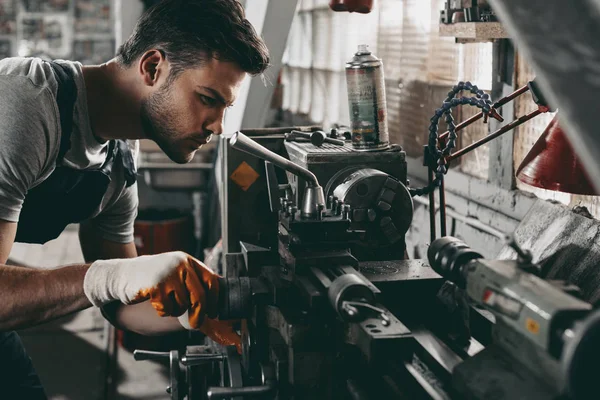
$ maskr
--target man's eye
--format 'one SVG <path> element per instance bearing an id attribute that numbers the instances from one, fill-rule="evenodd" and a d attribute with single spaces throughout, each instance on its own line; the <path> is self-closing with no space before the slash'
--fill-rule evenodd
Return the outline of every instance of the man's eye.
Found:
<path id="1" fill-rule="evenodd" d="M 217 104 L 217 100 L 213 98 L 205 95 L 202 95 L 201 93 L 200 98 L 204 105 L 213 106 Z"/>

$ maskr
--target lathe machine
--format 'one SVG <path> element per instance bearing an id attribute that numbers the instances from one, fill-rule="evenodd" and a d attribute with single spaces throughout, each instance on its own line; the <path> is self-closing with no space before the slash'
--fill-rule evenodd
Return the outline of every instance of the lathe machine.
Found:
<path id="1" fill-rule="evenodd" d="M 600 318 L 588 303 L 578 299 L 572 287 L 543 281 L 527 253 L 511 242 L 520 257 L 516 260 L 486 260 L 457 239 L 445 237 L 431 243 L 427 260 L 409 260 L 406 256 L 405 235 L 412 221 L 413 203 L 408 187 L 405 154 L 399 146 L 372 152 L 354 151 L 339 134 L 335 143 L 320 140 L 333 135 L 293 129 L 286 131 L 247 131 L 220 138 L 223 167 L 223 258 L 219 316 L 223 319 L 241 319 L 242 352 L 209 344 L 163 354 L 136 352 L 136 358 L 168 357 L 171 365 L 170 398 L 297 399 L 571 399 L 594 398 L 594 367 L 600 343 Z"/>

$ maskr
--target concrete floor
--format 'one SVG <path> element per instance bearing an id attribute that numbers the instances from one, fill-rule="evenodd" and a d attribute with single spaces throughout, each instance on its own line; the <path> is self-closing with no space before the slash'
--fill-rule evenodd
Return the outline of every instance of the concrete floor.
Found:
<path id="1" fill-rule="evenodd" d="M 29 354 L 32 359 L 48 395 L 51 400 L 86 400 L 107 399 L 105 392 L 105 379 L 109 371 L 107 354 L 106 325 L 98 310 L 92 308 L 71 316 L 46 324 L 19 332 Z M 116 399 L 122 400 L 147 399 L 170 399 L 165 389 L 168 385 L 168 365 L 150 361 L 136 362 L 131 353 L 120 347 L 117 353 L 116 390 Z M 15 244 L 11 253 L 10 260 L 12 264 L 43 268 L 82 262 L 83 258 L 78 241 L 76 227 L 69 227 L 59 238 L 44 245 Z"/>

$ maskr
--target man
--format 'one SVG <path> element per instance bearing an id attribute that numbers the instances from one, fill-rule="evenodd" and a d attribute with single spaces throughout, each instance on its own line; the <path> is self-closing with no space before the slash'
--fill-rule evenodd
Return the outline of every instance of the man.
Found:
<path id="1" fill-rule="evenodd" d="M 0 61 L 0 252 L 0 263 L 6 263 L 13 241 L 43 243 L 58 236 L 68 223 L 80 223 L 80 240 L 86 260 L 92 264 L 74 265 L 48 270 L 38 270 L 0 265 L 0 332 L 0 397 L 5 398 L 45 398 L 43 390 L 14 330 L 45 322 L 95 305 L 122 304 L 104 311 L 120 327 L 145 334 L 156 334 L 186 328 L 199 329 L 222 344 L 240 344 L 229 323 L 216 320 L 218 285 L 215 274 L 192 257 L 180 251 L 138 258 L 133 241 L 133 225 L 138 205 L 133 162 L 138 139 L 147 138 L 155 141 L 172 160 L 179 163 L 189 162 L 197 149 L 221 132 L 225 109 L 233 104 L 245 75 L 261 74 L 269 63 L 268 51 L 250 24 L 237 0 L 163 0 L 142 16 L 132 35 L 123 45 L 114 59 L 99 66 L 87 66 L 67 61 L 47 62 L 37 59 L 12 58 Z"/>

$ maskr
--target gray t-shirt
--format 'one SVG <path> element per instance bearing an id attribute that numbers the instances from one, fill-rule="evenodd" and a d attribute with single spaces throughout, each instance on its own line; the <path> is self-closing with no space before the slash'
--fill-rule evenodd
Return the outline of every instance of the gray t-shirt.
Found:
<path id="1" fill-rule="evenodd" d="M 18 222 L 22 205 L 28 191 L 41 183 L 50 176 L 56 165 L 61 135 L 59 110 L 56 102 L 57 82 L 50 65 L 37 58 L 8 58 L 0 61 L 0 150 L 0 219 L 12 222 Z M 110 184 L 99 207 L 85 224 L 92 224 L 104 239 L 121 243 L 133 242 L 133 224 L 137 214 L 138 201 L 136 184 L 126 187 L 122 164 L 116 163 L 112 170 Z M 72 69 L 77 88 L 77 100 L 74 109 L 70 148 L 61 163 L 77 170 L 101 168 L 107 156 L 108 142 L 100 144 L 92 132 L 88 115 L 85 84 L 80 63 L 60 60 L 61 64 Z M 128 141 L 135 160 L 137 159 L 138 141 Z"/>

